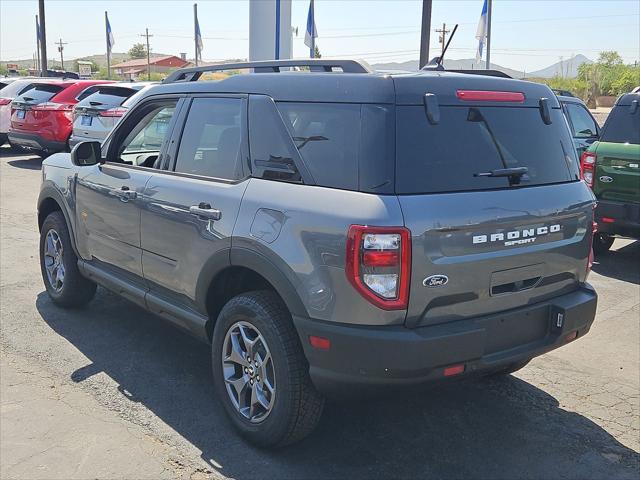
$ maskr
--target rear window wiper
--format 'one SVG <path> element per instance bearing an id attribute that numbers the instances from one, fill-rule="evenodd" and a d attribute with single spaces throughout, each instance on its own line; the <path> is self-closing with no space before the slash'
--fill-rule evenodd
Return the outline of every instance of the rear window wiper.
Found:
<path id="1" fill-rule="evenodd" d="M 474 174 L 474 177 L 508 177 L 510 185 L 515 185 L 519 184 L 523 176 L 525 181 L 529 180 L 528 179 L 528 167 L 514 167 L 512 168 L 495 169 L 488 172 L 482 172 Z"/>

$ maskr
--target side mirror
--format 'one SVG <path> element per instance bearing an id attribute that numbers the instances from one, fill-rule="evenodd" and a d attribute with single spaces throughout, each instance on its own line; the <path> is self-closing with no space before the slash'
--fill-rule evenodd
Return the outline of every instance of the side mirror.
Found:
<path id="1" fill-rule="evenodd" d="M 101 146 L 100 142 L 94 141 L 85 141 L 77 144 L 71 151 L 71 159 L 73 164 L 77 166 L 89 166 L 101 163 Z"/>

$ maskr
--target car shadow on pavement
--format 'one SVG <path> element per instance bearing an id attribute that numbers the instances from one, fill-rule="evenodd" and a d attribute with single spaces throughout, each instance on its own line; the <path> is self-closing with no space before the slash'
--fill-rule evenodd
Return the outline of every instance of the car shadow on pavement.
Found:
<path id="1" fill-rule="evenodd" d="M 457 382 L 414 391 L 398 390 L 382 399 L 344 403 L 328 403 L 318 429 L 304 441 L 277 451 L 266 451 L 253 448 L 238 437 L 215 399 L 211 379 L 209 347 L 178 331 L 172 326 L 124 300 L 100 288 L 90 307 L 78 310 L 63 310 L 55 306 L 44 291 L 37 296 L 36 306 L 44 321 L 88 358 L 91 363 L 71 373 L 73 382 L 91 381 L 92 376 L 103 372 L 119 385 L 107 393 L 103 384 L 92 393 L 104 406 L 120 409 L 118 395 L 141 404 L 197 448 L 212 470 L 237 479 L 262 478 L 525 478 L 636 478 L 639 458 L 637 453 L 621 444 L 599 426 L 583 416 L 562 409 L 555 398 L 532 385 L 513 376 L 498 379 Z M 146 425 L 149 419 L 136 417 L 136 408 L 126 413 L 127 420 Z"/>
<path id="2" fill-rule="evenodd" d="M 592 270 L 597 273 L 604 276 L 636 284 L 640 284 L 640 241 L 636 241 L 616 250 L 611 250 L 597 256 L 594 264 Z"/>
<path id="3" fill-rule="evenodd" d="M 36 170 L 40 170 L 42 167 L 42 158 L 38 157 L 26 157 L 28 158 L 7 161 L 7 163 L 13 167 L 24 169 Z"/>

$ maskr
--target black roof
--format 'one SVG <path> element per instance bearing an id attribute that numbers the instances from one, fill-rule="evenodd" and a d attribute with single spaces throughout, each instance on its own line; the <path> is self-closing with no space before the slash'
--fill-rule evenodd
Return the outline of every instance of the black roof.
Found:
<path id="1" fill-rule="evenodd" d="M 425 71 L 393 74 L 370 71 L 363 66 L 361 70 L 355 69 L 353 61 L 343 61 L 347 67 L 342 71 L 324 69 L 327 63 L 333 64 L 340 61 L 307 61 L 304 65 L 317 63 L 325 70 L 311 68 L 311 71 L 274 71 L 280 68 L 267 69 L 263 66 L 260 73 L 236 74 L 221 80 L 203 81 L 188 81 L 196 68 L 185 69 L 175 72 L 162 84 L 151 88 L 146 92 L 145 97 L 153 95 L 189 93 L 218 93 L 261 94 L 268 95 L 277 101 L 354 103 L 422 105 L 425 93 L 436 94 L 441 105 L 461 105 L 455 90 L 483 90 L 521 92 L 525 95 L 524 106 L 538 106 L 540 98 L 548 98 L 552 107 L 559 107 L 556 97 L 546 85 L 507 78 L 442 71 Z M 215 66 L 200 67 L 209 71 L 216 70 Z M 187 80 L 173 80 L 185 76 Z M 285 62 L 272 62 L 279 65 Z"/>

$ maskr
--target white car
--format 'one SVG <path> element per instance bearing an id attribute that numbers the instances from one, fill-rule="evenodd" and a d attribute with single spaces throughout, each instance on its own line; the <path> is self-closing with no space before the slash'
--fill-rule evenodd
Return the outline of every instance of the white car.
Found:
<path id="1" fill-rule="evenodd" d="M 102 142 L 128 109 L 128 100 L 145 87 L 151 84 L 150 82 L 130 83 L 123 82 L 100 85 L 96 85 L 89 87 L 78 96 L 79 101 L 74 108 L 73 119 L 73 131 L 69 141 L 70 148 L 83 141 L 97 141 Z"/>

